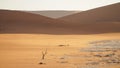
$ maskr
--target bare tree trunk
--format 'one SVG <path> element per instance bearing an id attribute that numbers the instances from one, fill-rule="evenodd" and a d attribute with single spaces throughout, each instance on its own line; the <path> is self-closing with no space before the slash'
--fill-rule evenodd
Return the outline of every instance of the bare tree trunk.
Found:
<path id="1" fill-rule="evenodd" d="M 42 51 L 42 60 L 44 60 L 47 53 L 47 49 L 44 51 Z"/>

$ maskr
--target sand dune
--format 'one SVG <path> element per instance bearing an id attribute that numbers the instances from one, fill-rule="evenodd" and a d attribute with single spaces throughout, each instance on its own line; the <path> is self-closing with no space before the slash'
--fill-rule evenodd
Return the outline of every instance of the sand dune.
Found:
<path id="1" fill-rule="evenodd" d="M 120 31 L 120 11 L 119 6 L 120 8 L 120 3 L 115 4 L 111 5 L 110 5 L 94 9 L 86 11 L 81 12 L 73 15 L 69 15 L 58 19 L 54 19 L 37 14 L 30 13 L 26 12 L 19 11 L 1 10 L 0 13 L 0 33 L 12 33 L 35 34 L 93 34 L 110 33 L 119 33 Z"/>
<path id="2" fill-rule="evenodd" d="M 36 14 L 38 14 L 52 18 L 58 18 L 62 17 L 76 13 L 81 12 L 79 11 L 67 11 L 57 10 L 53 10 L 49 11 L 51 10 L 47 11 L 48 10 L 44 11 L 26 11 L 28 12 Z"/>
<path id="3" fill-rule="evenodd" d="M 95 34 L 108 33 L 119 33 L 120 31 L 120 22 L 99 22 L 101 23 L 97 23 L 83 24 L 77 24 L 79 25 L 75 24 L 77 26 L 75 27 L 76 31 L 80 32 L 77 34 Z"/>
<path id="4" fill-rule="evenodd" d="M 112 22 L 110 21 L 114 22 L 115 20 L 115 22 L 120 21 L 120 12 L 119 14 L 120 10 L 120 3 L 115 3 L 117 4 L 114 4 L 102 7 L 90 10 L 86 11 L 85 11 L 71 15 L 69 15 L 58 19 L 64 20 L 69 22 L 78 23 L 87 23 L 102 22 Z"/>
<path id="5" fill-rule="evenodd" d="M 20 11 L 3 10 L 0 10 L 0 31 L 1 29 L 0 33 L 40 33 L 45 34 L 43 33 L 47 34 L 46 33 L 52 34 L 57 33 L 62 33 L 66 32 L 66 30 L 68 26 L 67 24 L 69 23 L 66 23 L 63 21 L 58 20 L 46 17 L 41 15 L 29 13 Z"/>
<path id="6" fill-rule="evenodd" d="M 85 11 L 71 15 L 69 15 L 58 19 L 73 23 L 73 25 L 77 26 L 76 27 L 76 30 L 80 31 L 82 33 L 89 33 L 87 34 L 94 33 L 103 33 L 116 32 L 120 32 L 120 13 L 119 13 L 120 11 L 119 6 L 120 8 L 120 3 L 115 3 L 117 4 L 114 4 L 98 8 L 86 11 Z"/>

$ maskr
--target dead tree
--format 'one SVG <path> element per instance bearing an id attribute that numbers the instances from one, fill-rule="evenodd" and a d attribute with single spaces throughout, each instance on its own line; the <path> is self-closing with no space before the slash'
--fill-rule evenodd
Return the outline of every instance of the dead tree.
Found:
<path id="1" fill-rule="evenodd" d="M 47 53 L 47 49 L 44 51 L 42 51 L 42 60 L 44 60 Z"/>
<path id="2" fill-rule="evenodd" d="M 42 55 L 41 60 L 39 64 L 45 64 L 43 60 L 44 60 L 47 53 L 47 49 L 44 51 L 42 51 Z"/>

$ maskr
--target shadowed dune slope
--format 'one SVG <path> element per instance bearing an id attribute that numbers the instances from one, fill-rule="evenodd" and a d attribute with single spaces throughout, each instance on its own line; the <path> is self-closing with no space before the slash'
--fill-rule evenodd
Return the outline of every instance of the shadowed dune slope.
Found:
<path id="1" fill-rule="evenodd" d="M 57 18 L 62 17 L 73 14 L 80 12 L 81 11 L 68 11 L 56 10 L 51 10 L 47 11 L 26 11 L 30 13 L 38 14 L 48 17 L 53 18 Z"/>
<path id="2" fill-rule="evenodd" d="M 110 22 L 108 21 L 112 22 L 110 21 L 116 21 L 114 22 L 118 21 L 116 22 L 120 21 L 120 3 L 115 3 L 117 4 L 114 4 L 102 7 L 90 10 L 86 11 L 85 11 L 71 15 L 70 15 L 63 17 L 59 18 L 59 19 L 70 22 L 77 23 L 86 23 L 101 22 Z"/>
<path id="3" fill-rule="evenodd" d="M 58 19 L 63 20 L 69 22 L 70 22 L 77 27 L 74 28 L 82 33 L 88 34 L 101 33 L 110 33 L 108 32 L 112 33 L 116 32 L 120 32 L 120 3 L 115 3 L 117 4 L 114 4 L 98 8 L 86 11 L 85 11 L 71 15 L 70 15 L 63 17 L 62 17 Z"/>
<path id="4" fill-rule="evenodd" d="M 0 33 L 35 33 L 48 34 L 52 34 L 63 33 L 67 33 L 66 29 L 70 27 L 68 27 L 68 23 L 66 23 L 63 21 L 58 20 L 50 18 L 40 15 L 29 13 L 20 11 L 4 10 L 0 10 Z"/>

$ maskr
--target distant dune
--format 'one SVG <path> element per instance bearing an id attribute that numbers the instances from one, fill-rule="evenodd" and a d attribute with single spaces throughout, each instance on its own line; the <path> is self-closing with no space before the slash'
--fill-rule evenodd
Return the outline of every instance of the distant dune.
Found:
<path id="1" fill-rule="evenodd" d="M 50 10 L 48 11 L 26 11 L 28 12 L 36 14 L 38 14 L 52 18 L 58 18 L 62 17 L 73 14 L 80 12 L 81 11 L 68 11 L 56 10 Z"/>

